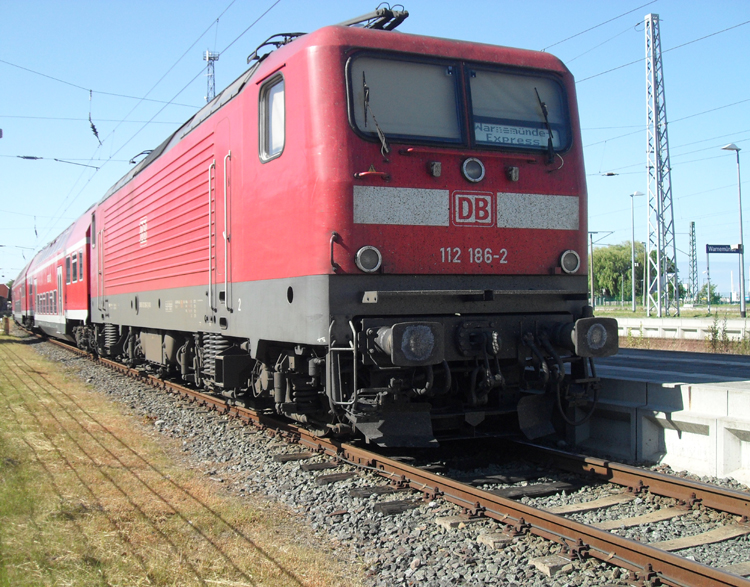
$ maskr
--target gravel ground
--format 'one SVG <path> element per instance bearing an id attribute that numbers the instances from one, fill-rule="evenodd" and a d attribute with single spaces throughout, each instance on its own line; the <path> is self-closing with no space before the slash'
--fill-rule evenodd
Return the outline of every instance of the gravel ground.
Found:
<path id="1" fill-rule="evenodd" d="M 477 543 L 478 535 L 500 530 L 492 520 L 469 524 L 464 528 L 446 530 L 436 524 L 437 517 L 460 514 L 457 507 L 442 501 L 425 503 L 414 493 L 403 492 L 357 498 L 349 496 L 350 489 L 387 484 L 367 471 L 359 471 L 345 464 L 337 468 L 320 472 L 303 471 L 300 464 L 326 460 L 320 455 L 308 460 L 282 463 L 272 460 L 275 454 L 296 452 L 300 449 L 261 432 L 96 365 L 44 342 L 34 347 L 48 358 L 62 363 L 94 389 L 123 404 L 144 423 L 147 430 L 181 441 L 183 454 L 189 463 L 235 494 L 251 499 L 271 499 L 282 503 L 303 516 L 322 538 L 334 544 L 336 555 L 361 562 L 368 586 L 412 585 L 429 586 L 467 585 L 542 586 L 556 587 L 626 585 L 627 572 L 595 560 L 575 561 L 551 578 L 535 568 L 530 560 L 559 552 L 560 546 L 534 536 L 524 536 L 499 551 Z M 696 509 L 683 517 L 641 528 L 614 530 L 621 535 L 648 543 L 698 533 L 734 520 L 731 516 Z M 721 543 L 680 551 L 680 555 L 717 567 L 750 559 L 750 539 L 744 537 Z M 589 522 L 626 517 L 673 505 L 673 500 L 647 495 L 627 504 L 573 516 L 580 522 Z M 607 484 L 541 499 L 522 498 L 523 503 L 541 507 L 588 501 L 621 490 Z M 413 499 L 416 507 L 392 517 L 374 511 L 373 506 L 382 501 Z M 315 482 L 317 475 L 347 471 L 358 473 L 352 478 L 323 487 Z M 518 466 L 512 464 L 461 473 L 480 476 L 502 473 Z M 747 490 L 732 480 L 718 480 L 721 484 Z"/>

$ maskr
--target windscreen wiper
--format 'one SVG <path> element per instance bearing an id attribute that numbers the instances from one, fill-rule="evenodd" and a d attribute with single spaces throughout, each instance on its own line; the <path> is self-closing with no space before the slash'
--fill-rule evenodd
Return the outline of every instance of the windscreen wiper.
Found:
<path id="1" fill-rule="evenodd" d="M 537 88 L 535 87 L 535 91 L 543 116 L 546 128 L 548 132 L 548 144 L 547 148 L 548 152 L 547 164 L 551 164 L 553 161 L 555 156 L 553 142 L 553 134 L 549 123 L 548 116 L 548 110 L 546 104 L 542 101 L 539 93 Z"/>
<path id="2" fill-rule="evenodd" d="M 363 81 L 364 101 L 363 99 L 364 115 L 364 126 L 367 127 L 368 112 L 372 116 L 378 137 L 381 143 L 381 154 L 385 159 L 390 150 L 390 149 L 385 136 L 378 123 L 370 105 L 369 96 L 370 89 L 366 83 L 365 72 L 362 72 Z"/>

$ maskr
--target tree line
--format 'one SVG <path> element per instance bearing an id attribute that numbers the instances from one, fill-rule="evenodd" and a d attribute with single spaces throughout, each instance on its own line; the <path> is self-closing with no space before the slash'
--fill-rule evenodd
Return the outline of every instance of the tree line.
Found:
<path id="1" fill-rule="evenodd" d="M 623 243 L 596 248 L 593 255 L 594 263 L 594 290 L 597 296 L 602 295 L 608 298 L 631 300 L 631 244 L 629 240 Z M 643 299 L 643 281 L 645 270 L 645 245 L 641 242 L 635 242 L 635 289 L 636 301 Z M 698 293 L 697 301 L 705 304 L 707 293 L 707 284 L 703 284 Z M 720 297 L 715 284 L 711 284 L 711 303 L 719 303 Z M 680 300 L 692 299 L 692 292 L 687 291 L 680 283 Z M 656 254 L 653 250 L 651 256 L 655 263 Z M 669 265 L 668 270 L 674 270 L 674 265 Z"/>

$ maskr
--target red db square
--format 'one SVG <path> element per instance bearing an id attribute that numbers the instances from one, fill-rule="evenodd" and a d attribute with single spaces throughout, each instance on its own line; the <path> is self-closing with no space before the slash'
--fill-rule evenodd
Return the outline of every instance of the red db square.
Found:
<path id="1" fill-rule="evenodd" d="M 467 226 L 495 226 L 496 209 L 493 193 L 476 193 L 454 192 L 452 199 L 452 221 L 454 225 Z"/>

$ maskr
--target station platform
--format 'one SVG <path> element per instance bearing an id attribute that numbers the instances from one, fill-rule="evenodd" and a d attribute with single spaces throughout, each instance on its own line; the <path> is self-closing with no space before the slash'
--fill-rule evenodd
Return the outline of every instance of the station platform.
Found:
<path id="1" fill-rule="evenodd" d="M 745 356 L 628 349 L 622 349 L 617 356 L 596 361 L 597 374 L 603 379 L 599 405 L 590 421 L 577 429 L 572 440 L 580 447 L 622 459 L 643 463 L 664 463 L 676 470 L 685 470 L 701 476 L 731 477 L 750 486 L 750 357 Z"/>
<path id="2" fill-rule="evenodd" d="M 739 318 L 725 319 L 721 313 L 721 309 L 716 309 L 716 318 L 688 318 L 676 317 L 656 318 L 652 317 L 646 318 L 617 318 L 620 337 L 632 336 L 636 337 L 699 340 L 705 340 L 710 337 L 714 330 L 718 333 L 734 340 L 738 340 L 750 336 L 750 324 L 748 320 Z"/>

